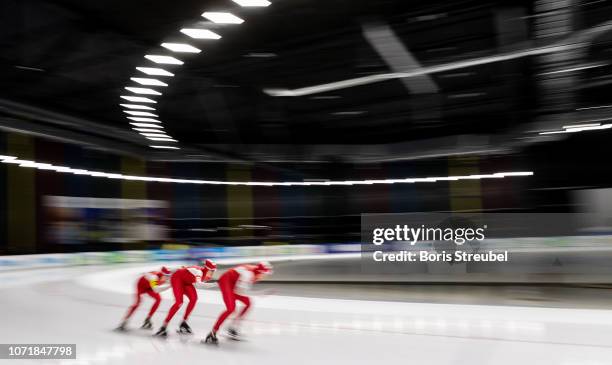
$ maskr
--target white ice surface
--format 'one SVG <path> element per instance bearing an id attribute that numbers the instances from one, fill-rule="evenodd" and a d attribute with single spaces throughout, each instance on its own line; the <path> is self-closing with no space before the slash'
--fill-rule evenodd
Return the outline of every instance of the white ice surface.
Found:
<path id="1" fill-rule="evenodd" d="M 588 364 L 612 364 L 612 311 L 598 310 L 386 302 L 274 296 L 255 298 L 254 308 L 244 326 L 248 342 L 234 343 L 222 338 L 219 348 L 201 345 L 199 341 L 207 332 L 222 308 L 219 290 L 199 291 L 200 300 L 189 323 L 196 332 L 194 336 L 184 337 L 172 332 L 167 340 L 152 338 L 149 332 L 135 329 L 126 334 L 112 332 L 132 299 L 132 291 L 138 274 L 156 268 L 158 264 L 142 265 L 36 270 L 0 274 L 0 343 L 77 343 L 78 360 L 53 361 L 49 360 L 14 361 L 0 360 L 0 363 L 33 364 L 175 364 L 196 362 L 210 364 L 381 364 L 385 363 L 444 364 Z M 145 298 L 130 326 L 137 328 L 152 302 Z M 171 300 L 164 300 L 153 322 L 159 324 L 171 304 Z M 180 312 L 170 326 L 176 326 Z M 172 295 L 166 291 L 164 299 Z"/>

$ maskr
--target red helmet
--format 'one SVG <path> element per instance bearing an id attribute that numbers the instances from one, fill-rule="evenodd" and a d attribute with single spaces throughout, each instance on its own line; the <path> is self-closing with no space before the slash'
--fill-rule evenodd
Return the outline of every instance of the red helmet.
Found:
<path id="1" fill-rule="evenodd" d="M 211 260 L 207 259 L 202 263 L 202 267 L 206 269 L 206 270 L 213 271 L 213 272 L 217 269 L 217 265 Z"/>
<path id="2" fill-rule="evenodd" d="M 161 267 L 161 270 L 160 270 L 162 274 L 167 276 L 172 274 L 170 273 L 173 273 L 166 267 L 165 266 Z"/>
<path id="3" fill-rule="evenodd" d="M 272 265 L 268 262 L 266 261 L 262 261 L 257 264 L 255 268 L 255 272 L 261 274 L 271 274 L 273 273 L 273 269 Z"/>

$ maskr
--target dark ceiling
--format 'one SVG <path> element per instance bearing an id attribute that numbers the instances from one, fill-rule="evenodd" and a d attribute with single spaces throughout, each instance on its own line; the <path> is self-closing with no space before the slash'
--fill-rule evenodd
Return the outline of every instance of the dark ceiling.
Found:
<path id="1" fill-rule="evenodd" d="M 463 135 L 485 135 L 494 140 L 515 132 L 518 126 L 527 125 L 548 112 L 542 105 L 536 74 L 542 69 L 532 56 L 442 72 L 419 78 L 435 88 L 418 85 L 418 78 L 398 79 L 324 93 L 295 97 L 270 96 L 263 91 L 269 88 L 291 89 L 395 71 L 392 58 L 384 57 L 368 37 L 384 28 L 423 67 L 489 56 L 526 47 L 534 40 L 533 1 L 460 1 L 274 0 L 269 8 L 241 8 L 230 1 L 160 1 L 4 0 L 0 5 L 0 95 L 2 99 L 87 120 L 108 127 L 118 127 L 144 147 L 147 141 L 132 132 L 119 104 L 131 77 L 138 76 L 137 66 L 153 66 L 142 57 L 163 51 L 159 44 L 165 41 L 189 41 L 204 51 L 198 55 L 181 56 L 186 65 L 166 67 L 176 74 L 158 101 L 158 113 L 169 133 L 183 145 L 195 149 L 216 148 L 237 153 L 252 151 L 255 145 L 283 145 L 274 151 L 280 158 L 295 146 L 394 144 L 420 142 Z M 609 91 L 608 75 L 611 65 L 584 71 L 574 89 L 575 103 L 550 113 L 574 112 L 576 107 L 606 102 L 600 95 Z M 217 27 L 221 40 L 194 41 L 178 32 L 179 28 L 201 24 L 203 11 L 229 10 L 246 19 L 243 25 Z M 573 9 L 579 30 L 605 21 L 612 8 L 607 2 L 595 2 Z M 609 42 L 604 38 L 583 57 L 582 64 L 607 59 Z M 399 53 L 394 61 L 406 62 Z"/>

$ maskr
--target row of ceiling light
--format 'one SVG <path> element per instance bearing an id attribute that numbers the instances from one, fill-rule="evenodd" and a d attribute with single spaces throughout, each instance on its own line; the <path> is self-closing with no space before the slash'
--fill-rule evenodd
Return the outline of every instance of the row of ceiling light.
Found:
<path id="1" fill-rule="evenodd" d="M 130 80 L 137 84 L 124 87 L 131 94 L 121 95 L 122 101 L 120 105 L 130 122 L 132 129 L 153 143 L 149 147 L 160 149 L 178 149 L 177 140 L 172 137 L 165 131 L 154 106 L 157 102 L 153 97 L 163 95 L 159 88 L 168 87 L 167 78 L 175 76 L 172 72 L 157 66 L 155 67 L 135 67 L 140 72 L 150 77 L 131 77 Z M 242 24 L 244 20 L 229 12 L 204 12 L 201 16 L 215 24 Z M 208 29 L 198 28 L 183 28 L 179 32 L 195 40 L 215 40 L 222 39 L 220 35 Z M 144 58 L 158 65 L 179 66 L 184 64 L 183 60 L 164 54 L 147 54 Z M 170 52 L 177 53 L 197 54 L 201 52 L 199 48 L 187 43 L 162 43 L 161 46 Z M 243 7 L 268 7 L 271 3 L 267 0 L 230 0 Z M 163 81 L 154 77 L 164 78 Z"/>
<path id="2" fill-rule="evenodd" d="M 401 183 L 432 183 L 442 181 L 476 180 L 487 179 L 497 179 L 511 177 L 532 176 L 533 172 L 528 171 L 510 172 L 502 172 L 487 174 L 452 176 L 446 176 L 372 180 L 321 181 L 298 181 L 276 182 L 236 181 L 218 181 L 191 179 L 170 178 L 126 175 L 121 174 L 87 170 L 38 162 L 30 160 L 23 160 L 13 156 L 0 155 L 0 163 L 12 164 L 24 168 L 34 168 L 39 170 L 50 171 L 102 178 L 106 178 L 135 181 L 174 183 L 209 185 L 250 186 L 266 186 L 270 187 L 283 186 L 341 186 L 364 185 L 392 184 Z"/>

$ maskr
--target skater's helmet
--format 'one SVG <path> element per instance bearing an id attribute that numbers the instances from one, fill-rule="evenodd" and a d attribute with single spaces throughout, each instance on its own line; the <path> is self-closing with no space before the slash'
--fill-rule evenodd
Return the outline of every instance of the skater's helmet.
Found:
<path id="1" fill-rule="evenodd" d="M 202 261 L 202 267 L 209 271 L 213 272 L 217 269 L 217 265 L 211 260 L 210 259 L 206 259 L 203 263 Z"/>
<path id="2" fill-rule="evenodd" d="M 273 269 L 272 265 L 268 262 L 266 261 L 262 261 L 257 264 L 254 270 L 256 274 L 264 275 L 268 275 L 273 273 Z"/>
<path id="3" fill-rule="evenodd" d="M 212 260 L 206 259 L 205 261 L 201 263 L 201 269 L 203 273 L 204 277 L 203 276 L 202 280 L 205 281 L 211 280 L 217 268 L 217 266 Z"/>
<path id="4" fill-rule="evenodd" d="M 172 273 L 167 267 L 163 266 L 162 266 L 161 270 L 160 270 L 162 274 L 166 276 L 170 276 Z"/>

